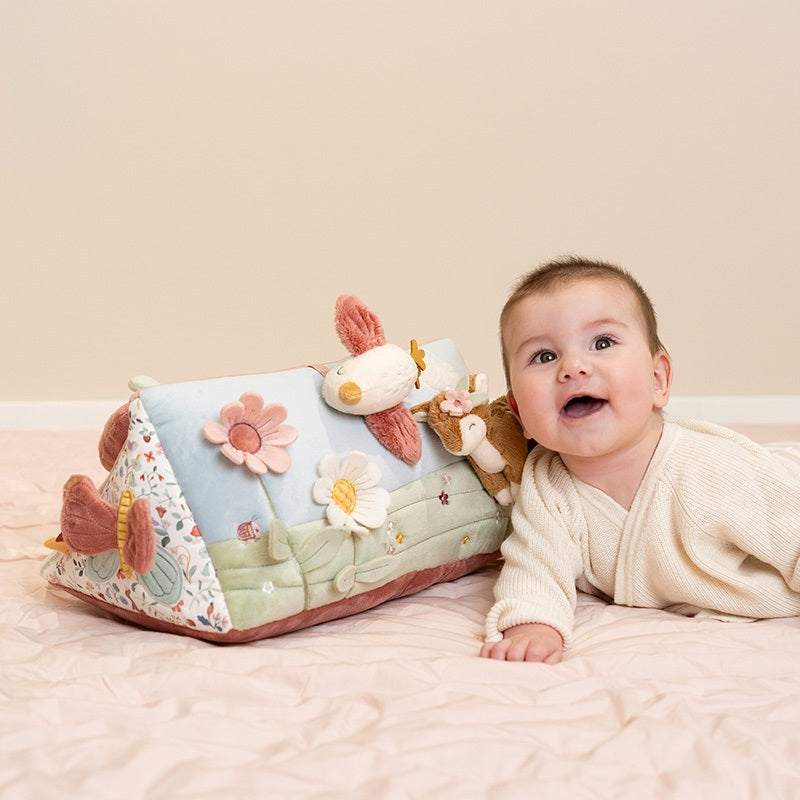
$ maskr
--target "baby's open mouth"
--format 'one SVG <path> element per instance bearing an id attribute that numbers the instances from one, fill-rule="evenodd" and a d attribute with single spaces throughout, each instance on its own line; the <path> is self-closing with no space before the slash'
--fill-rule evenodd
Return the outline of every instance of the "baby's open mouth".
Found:
<path id="1" fill-rule="evenodd" d="M 606 404 L 606 400 L 585 395 L 570 399 L 563 408 L 562 413 L 566 416 L 572 418 L 580 418 L 585 417 L 599 410 Z"/>

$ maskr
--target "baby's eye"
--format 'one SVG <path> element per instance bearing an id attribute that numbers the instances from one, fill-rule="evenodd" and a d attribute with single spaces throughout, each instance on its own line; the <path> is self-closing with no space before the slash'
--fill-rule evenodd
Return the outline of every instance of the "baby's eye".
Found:
<path id="1" fill-rule="evenodd" d="M 614 344 L 614 340 L 607 336 L 601 336 L 596 339 L 594 343 L 594 349 L 599 350 L 606 349 L 610 347 Z"/>
<path id="2" fill-rule="evenodd" d="M 551 362 L 556 359 L 556 354 L 551 351 L 546 350 L 542 350 L 535 353 L 531 360 L 531 364 L 532 363 L 542 364 Z"/>

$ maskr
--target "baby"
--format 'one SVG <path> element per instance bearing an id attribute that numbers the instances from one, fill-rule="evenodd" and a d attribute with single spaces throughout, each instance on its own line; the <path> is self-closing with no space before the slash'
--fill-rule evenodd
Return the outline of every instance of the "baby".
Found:
<path id="1" fill-rule="evenodd" d="M 500 330 L 509 401 L 527 436 L 537 442 L 527 460 L 512 516 L 513 530 L 501 549 L 505 560 L 495 591 L 496 600 L 487 617 L 482 656 L 501 660 L 558 663 L 571 641 L 577 588 L 621 605 L 666 609 L 691 616 L 701 614 L 724 619 L 795 616 L 800 614 L 800 459 L 769 451 L 733 431 L 711 424 L 663 417 L 672 381 L 672 363 L 658 335 L 654 309 L 644 290 L 628 272 L 608 263 L 572 258 L 548 263 L 523 278 L 501 311 Z"/>

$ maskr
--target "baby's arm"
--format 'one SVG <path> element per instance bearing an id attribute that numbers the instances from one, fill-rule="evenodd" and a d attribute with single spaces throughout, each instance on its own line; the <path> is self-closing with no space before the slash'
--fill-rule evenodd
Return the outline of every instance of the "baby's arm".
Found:
<path id="1" fill-rule="evenodd" d="M 549 451 L 541 451 L 536 448 L 528 459 L 520 491 L 511 514 L 512 530 L 501 547 L 504 563 L 494 590 L 495 600 L 487 615 L 485 626 L 486 644 L 481 650 L 481 656 L 499 660 L 559 663 L 565 647 L 569 646 L 577 598 L 575 582 L 584 573 L 580 543 L 585 526 L 576 492 L 563 467 L 550 469 Z"/>
<path id="2" fill-rule="evenodd" d="M 503 632 L 503 640 L 485 643 L 479 653 L 483 657 L 498 660 L 540 662 L 548 664 L 557 664 L 562 660 L 563 646 L 563 640 L 561 634 L 549 625 L 538 623 L 528 623 L 510 627 Z"/>

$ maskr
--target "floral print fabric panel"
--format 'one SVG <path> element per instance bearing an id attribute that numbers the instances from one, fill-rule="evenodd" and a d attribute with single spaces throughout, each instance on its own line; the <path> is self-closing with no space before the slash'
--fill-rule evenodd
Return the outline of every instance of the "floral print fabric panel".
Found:
<path id="1" fill-rule="evenodd" d="M 165 562 L 176 565 L 179 591 L 174 594 L 174 586 L 163 587 L 169 604 L 158 601 L 141 577 L 134 572 L 127 576 L 110 553 L 107 559 L 73 553 L 55 554 L 46 562 L 42 572 L 48 580 L 83 593 L 120 608 L 185 627 L 224 633 L 232 628 L 223 593 L 199 529 L 172 470 L 159 438 L 140 401 L 137 397 L 130 403 L 128 440 L 99 492 L 108 503 L 118 504 L 128 489 L 135 498 L 144 497 L 148 499 L 158 547 Z"/>

